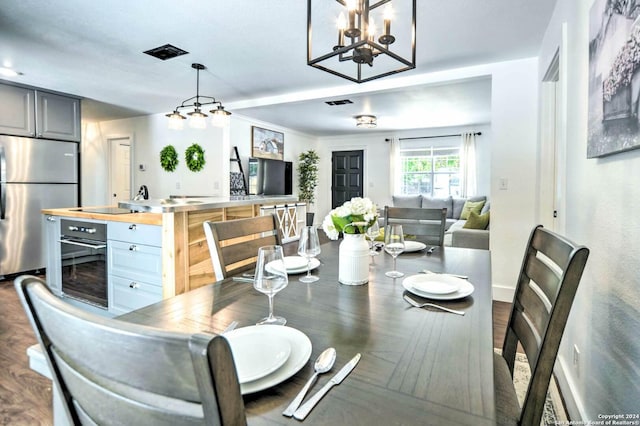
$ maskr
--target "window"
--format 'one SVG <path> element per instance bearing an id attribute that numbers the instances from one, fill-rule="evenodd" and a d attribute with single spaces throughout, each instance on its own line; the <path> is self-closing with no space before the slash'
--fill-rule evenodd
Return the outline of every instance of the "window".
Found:
<path id="1" fill-rule="evenodd" d="M 460 196 L 461 191 L 460 184 L 460 147 L 424 146 L 420 147 L 412 146 L 404 146 L 400 146 L 400 193 L 405 194 L 423 194 L 435 197 Z"/>

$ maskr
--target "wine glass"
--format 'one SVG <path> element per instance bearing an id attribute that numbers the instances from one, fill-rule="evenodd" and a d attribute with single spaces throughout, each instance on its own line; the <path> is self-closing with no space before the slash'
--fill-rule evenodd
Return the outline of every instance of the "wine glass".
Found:
<path id="1" fill-rule="evenodd" d="M 398 278 L 404 276 L 404 273 L 396 270 L 396 259 L 399 254 L 403 252 L 405 247 L 402 225 L 394 224 L 390 225 L 387 225 L 385 231 L 385 251 L 393 257 L 393 270 L 385 273 L 386 276 L 394 278 Z"/>
<path id="2" fill-rule="evenodd" d="M 377 220 L 373 222 L 373 223 L 366 231 L 366 235 L 369 239 L 371 243 L 371 247 L 370 254 L 372 256 L 376 256 L 379 254 L 374 248 L 374 241 L 380 234 L 380 230 L 379 225 Z"/>
<path id="3" fill-rule="evenodd" d="M 311 275 L 310 271 L 311 259 L 321 253 L 321 250 L 317 230 L 314 226 L 305 226 L 301 230 L 297 253 L 301 256 L 307 258 L 307 274 L 299 279 L 300 282 L 309 283 L 319 280 L 319 277 Z"/>
<path id="4" fill-rule="evenodd" d="M 286 319 L 282 317 L 273 316 L 273 298 L 275 294 L 286 287 L 288 283 L 288 279 L 285 266 L 282 246 L 275 246 L 264 246 L 259 248 L 254 281 L 254 288 L 258 291 L 268 296 L 269 302 L 269 313 L 268 317 L 262 319 L 256 324 L 260 324 L 286 325 Z"/>

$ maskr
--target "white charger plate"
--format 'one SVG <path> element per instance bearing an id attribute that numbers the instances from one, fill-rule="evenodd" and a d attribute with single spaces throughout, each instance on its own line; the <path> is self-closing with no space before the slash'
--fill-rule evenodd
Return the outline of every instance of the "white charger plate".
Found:
<path id="1" fill-rule="evenodd" d="M 474 286 L 467 280 L 460 279 L 456 277 L 449 276 L 442 274 L 419 274 L 406 277 L 402 282 L 403 287 L 410 292 L 421 297 L 437 300 L 453 300 L 466 297 L 472 294 L 474 290 Z M 433 279 L 449 282 L 458 282 L 459 287 L 456 291 L 444 294 L 436 294 L 423 291 L 415 286 L 422 287 L 424 283 Z"/>
<path id="2" fill-rule="evenodd" d="M 256 380 L 240 384 L 241 392 L 244 395 L 258 392 L 276 385 L 286 380 L 295 374 L 306 365 L 312 352 L 312 345 L 310 339 L 302 332 L 291 327 L 275 325 L 260 325 L 258 326 L 243 327 L 247 329 L 257 329 L 257 333 L 262 333 L 266 335 L 280 337 L 285 339 L 289 342 L 291 349 L 291 354 L 282 366 L 269 374 Z M 225 338 L 229 333 L 225 333 Z"/>
<path id="3" fill-rule="evenodd" d="M 287 256 L 282 259 L 284 259 L 285 267 L 288 274 L 294 274 L 305 273 L 307 270 L 307 262 L 306 258 L 299 256 Z M 312 258 L 310 262 L 310 271 L 316 268 L 320 265 L 320 261 L 316 258 Z M 273 268 L 269 263 L 266 267 L 272 273 Z"/>
<path id="4" fill-rule="evenodd" d="M 235 363 L 239 381 L 241 384 L 259 379 L 273 372 L 283 365 L 289 357 L 292 349 L 289 340 L 284 337 L 276 335 L 267 329 L 257 329 L 253 327 L 244 327 L 225 333 L 224 336 L 228 339 Z"/>
<path id="5" fill-rule="evenodd" d="M 408 240 L 410 241 L 405 240 L 404 242 L 405 246 L 403 253 L 406 253 L 419 251 L 424 249 L 427 247 L 424 243 L 416 241 L 414 241 Z"/>

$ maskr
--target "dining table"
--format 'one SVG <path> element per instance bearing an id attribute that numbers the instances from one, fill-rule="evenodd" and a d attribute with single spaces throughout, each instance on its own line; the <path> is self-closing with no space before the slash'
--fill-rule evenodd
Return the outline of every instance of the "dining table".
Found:
<path id="1" fill-rule="evenodd" d="M 495 425 L 493 361 L 492 301 L 490 252 L 486 250 L 446 247 L 402 253 L 397 259 L 397 269 L 406 275 L 401 278 L 389 278 L 384 274 L 393 267 L 392 257 L 383 251 L 370 259 L 368 283 L 363 285 L 345 285 L 338 282 L 339 241 L 330 241 L 321 245 L 321 253 L 316 257 L 320 264 L 311 272 L 320 279 L 312 283 L 298 282 L 303 273 L 288 275 L 288 285 L 274 296 L 274 313 L 287 319 L 286 325 L 303 333 L 311 343 L 310 355 L 305 354 L 300 369 L 276 377 L 265 389 L 243 393 L 248 424 L 372 425 Z M 245 280 L 227 278 L 117 317 L 129 322 L 191 333 L 222 333 L 229 323 L 237 320 L 239 328 L 253 326 L 268 313 L 268 299 Z M 305 402 L 358 353 L 362 356 L 354 370 L 338 385 L 331 389 L 303 421 L 281 415 L 314 372 L 314 361 L 328 347 L 336 348 L 337 358 L 332 370 L 320 376 L 305 398 Z M 472 293 L 456 300 L 430 300 L 416 296 L 406 289 L 403 280 L 426 271 L 464 275 L 472 286 Z M 413 307 L 402 298 L 405 293 L 422 302 L 430 301 L 449 308 L 464 311 L 463 316 L 435 309 Z"/>

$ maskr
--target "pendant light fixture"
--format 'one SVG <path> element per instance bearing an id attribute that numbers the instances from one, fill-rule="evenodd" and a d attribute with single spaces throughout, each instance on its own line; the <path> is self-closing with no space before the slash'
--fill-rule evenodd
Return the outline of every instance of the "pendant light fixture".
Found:
<path id="1" fill-rule="evenodd" d="M 416 0 L 308 0 L 307 9 L 307 59 L 308 65 L 358 83 L 365 82 L 415 68 L 416 8 Z M 326 24 L 331 21 L 336 21 L 336 27 Z M 312 51 L 321 52 L 316 57 Z M 382 32 L 378 32 L 380 23 Z"/>
<path id="2" fill-rule="evenodd" d="M 196 96 L 186 99 L 170 113 L 165 115 L 169 118 L 169 127 L 173 129 L 182 129 L 183 121 L 188 118 L 179 112 L 183 109 L 193 108 L 193 111 L 187 113 L 190 119 L 190 126 L 196 128 L 206 128 L 206 119 L 208 115 L 201 111 L 201 107 L 205 105 L 217 104 L 216 108 L 209 111 L 212 115 L 212 123 L 214 126 L 221 127 L 225 125 L 231 113 L 225 110 L 221 102 L 210 96 L 199 95 L 199 71 L 207 68 L 203 65 L 198 63 L 192 63 L 192 68 L 196 69 L 197 75 Z"/>

